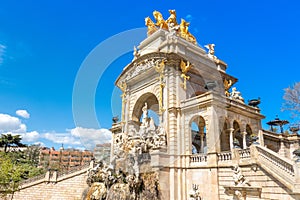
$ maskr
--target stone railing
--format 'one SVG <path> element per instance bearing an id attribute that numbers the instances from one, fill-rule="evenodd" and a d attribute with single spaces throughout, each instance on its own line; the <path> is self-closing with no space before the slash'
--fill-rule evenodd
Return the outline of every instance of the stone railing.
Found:
<path id="1" fill-rule="evenodd" d="M 294 163 L 293 161 L 283 157 L 276 153 L 264 147 L 256 145 L 255 147 L 257 159 L 257 163 L 260 165 L 267 171 L 275 177 L 279 179 L 284 184 L 289 188 L 292 189 L 294 184 L 295 184 L 295 172 Z"/>
<path id="2" fill-rule="evenodd" d="M 78 171 L 89 168 L 90 167 L 90 163 L 85 163 L 85 164 L 80 166 L 74 167 L 66 171 L 58 172 L 58 177 L 64 176 Z"/>
<path id="3" fill-rule="evenodd" d="M 255 113 L 260 113 L 260 109 L 255 107 L 250 106 L 237 100 L 231 98 L 227 98 L 227 105 L 229 106 L 233 106 L 240 107 L 248 111 Z"/>
<path id="4" fill-rule="evenodd" d="M 207 155 L 205 154 L 197 154 L 195 155 L 191 155 L 190 158 L 190 163 L 194 163 L 207 162 Z"/>
<path id="5" fill-rule="evenodd" d="M 40 174 L 40 175 L 24 180 L 20 181 L 19 185 L 22 185 L 31 183 L 35 182 L 39 180 L 44 180 L 45 178 L 45 174 Z"/>
<path id="6" fill-rule="evenodd" d="M 242 149 L 238 150 L 240 160 L 241 159 L 251 158 L 250 148 L 249 150 L 249 148 L 247 149 Z"/>
<path id="7" fill-rule="evenodd" d="M 230 152 L 220 152 L 222 153 L 218 153 L 218 161 L 222 162 L 223 161 L 227 161 L 232 160 L 232 153 Z"/>
<path id="8" fill-rule="evenodd" d="M 48 182 L 50 179 L 51 178 L 46 176 L 47 172 L 46 174 L 42 174 L 25 180 L 20 181 L 19 186 L 20 184 L 20 186 L 29 184 L 37 182 Z M 85 163 L 84 165 L 76 167 L 74 167 L 69 170 L 61 172 L 58 172 L 55 178 L 56 181 L 58 176 L 59 177 L 65 176 L 84 169 L 88 169 L 90 165 L 89 163 Z M 52 171 L 54 171 L 53 169 Z"/>

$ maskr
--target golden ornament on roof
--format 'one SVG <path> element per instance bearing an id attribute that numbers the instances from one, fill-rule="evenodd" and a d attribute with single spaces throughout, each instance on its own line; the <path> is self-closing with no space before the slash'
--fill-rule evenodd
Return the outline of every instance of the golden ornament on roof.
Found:
<path id="1" fill-rule="evenodd" d="M 180 24 L 177 23 L 176 12 L 175 10 L 169 10 L 170 15 L 167 20 L 164 20 L 163 16 L 162 15 L 159 11 L 154 11 L 153 13 L 156 23 L 152 21 L 150 17 L 146 17 L 145 20 L 145 24 L 148 28 L 147 36 L 148 35 L 149 36 L 159 29 L 164 29 L 168 31 L 172 31 L 175 30 L 177 34 L 178 35 L 188 41 L 194 44 L 196 44 L 196 39 L 188 30 L 190 23 L 185 21 L 186 20 L 182 19 Z"/>

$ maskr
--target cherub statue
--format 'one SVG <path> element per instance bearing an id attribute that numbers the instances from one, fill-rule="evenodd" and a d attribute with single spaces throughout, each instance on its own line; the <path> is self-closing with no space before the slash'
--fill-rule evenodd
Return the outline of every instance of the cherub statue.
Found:
<path id="1" fill-rule="evenodd" d="M 161 28 L 168 30 L 168 26 L 166 22 L 163 18 L 162 14 L 160 12 L 156 11 L 155 12 L 154 10 L 153 15 L 156 21 L 156 24 L 155 25 Z"/>
<path id="2" fill-rule="evenodd" d="M 244 98 L 242 97 L 240 92 L 238 91 L 237 91 L 236 87 L 233 87 L 232 90 L 231 94 L 230 94 L 232 98 L 237 99 L 235 100 L 239 100 L 243 102 L 244 102 Z"/>
<path id="3" fill-rule="evenodd" d="M 138 58 L 140 55 L 140 54 L 136 46 L 134 46 L 134 50 L 133 53 L 134 59 Z"/>
<path id="4" fill-rule="evenodd" d="M 204 46 L 208 49 L 208 57 L 214 60 L 214 61 L 218 63 L 221 61 L 214 55 L 215 53 L 215 48 L 214 50 L 215 44 L 208 44 Z"/>
<path id="5" fill-rule="evenodd" d="M 156 31 L 157 31 L 157 27 L 156 27 L 154 22 L 149 18 L 151 17 L 146 17 L 145 20 L 145 24 L 148 28 L 147 36 L 148 34 L 148 36 L 152 34 Z"/>
<path id="6" fill-rule="evenodd" d="M 208 54 L 213 55 L 214 55 L 215 51 L 214 49 L 215 45 L 216 44 L 208 44 L 204 46 L 209 50 Z"/>

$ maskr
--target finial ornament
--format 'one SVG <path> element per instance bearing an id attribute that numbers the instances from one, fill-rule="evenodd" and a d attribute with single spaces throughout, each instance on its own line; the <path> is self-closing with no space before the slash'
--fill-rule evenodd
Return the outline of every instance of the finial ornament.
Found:
<path id="1" fill-rule="evenodd" d="M 167 20 L 164 20 L 163 16 L 162 15 L 159 11 L 154 11 L 153 14 L 156 23 L 155 23 L 148 17 L 145 18 L 145 24 L 148 28 L 147 36 L 148 35 L 149 36 L 159 29 L 164 29 L 168 31 L 174 31 L 181 37 L 190 42 L 194 44 L 196 44 L 196 38 L 188 31 L 189 23 L 182 19 L 180 24 L 178 24 L 177 19 L 176 11 L 174 10 L 169 10 L 170 15 Z"/>
<path id="2" fill-rule="evenodd" d="M 190 62 L 188 60 L 186 64 L 183 60 L 181 60 L 180 65 L 181 70 L 182 72 L 181 76 L 183 79 L 183 83 L 181 84 L 184 90 L 186 90 L 186 80 L 189 80 L 190 78 L 190 76 L 186 75 L 189 70 L 190 70 L 192 66 Z"/>

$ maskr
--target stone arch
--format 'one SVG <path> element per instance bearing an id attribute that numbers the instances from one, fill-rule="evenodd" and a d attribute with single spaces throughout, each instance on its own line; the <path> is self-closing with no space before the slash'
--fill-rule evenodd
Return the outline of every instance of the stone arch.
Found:
<path id="1" fill-rule="evenodd" d="M 150 92 L 147 92 L 140 96 L 135 103 L 132 112 L 132 120 L 137 123 L 139 123 L 142 115 L 142 109 L 145 104 L 146 102 L 147 104 L 148 109 L 156 113 L 156 114 L 160 112 L 159 111 L 158 99 L 156 95 Z"/>
<path id="2" fill-rule="evenodd" d="M 190 73 L 188 74 L 190 78 L 188 82 L 187 83 L 187 94 L 186 92 L 187 98 L 191 98 L 205 93 L 208 90 L 205 87 L 205 81 L 203 77 L 199 74 L 194 73 Z"/>
<path id="3" fill-rule="evenodd" d="M 234 120 L 233 123 L 233 127 L 234 131 L 233 132 L 233 136 L 234 146 L 237 147 L 242 148 L 243 146 L 243 135 L 242 135 L 240 123 L 236 120 Z"/>
<path id="4" fill-rule="evenodd" d="M 220 142 L 221 147 L 221 151 L 230 151 L 230 123 L 228 119 L 226 118 L 225 118 L 221 134 L 221 144 Z"/>
<path id="5" fill-rule="evenodd" d="M 189 124 L 190 129 L 191 143 L 191 149 L 192 153 L 205 153 L 207 152 L 207 144 L 206 139 L 207 135 L 206 124 L 205 118 L 199 115 L 195 115 L 197 116 L 192 117 Z M 193 147 L 196 148 L 196 152 L 194 150 L 193 152 Z"/>

